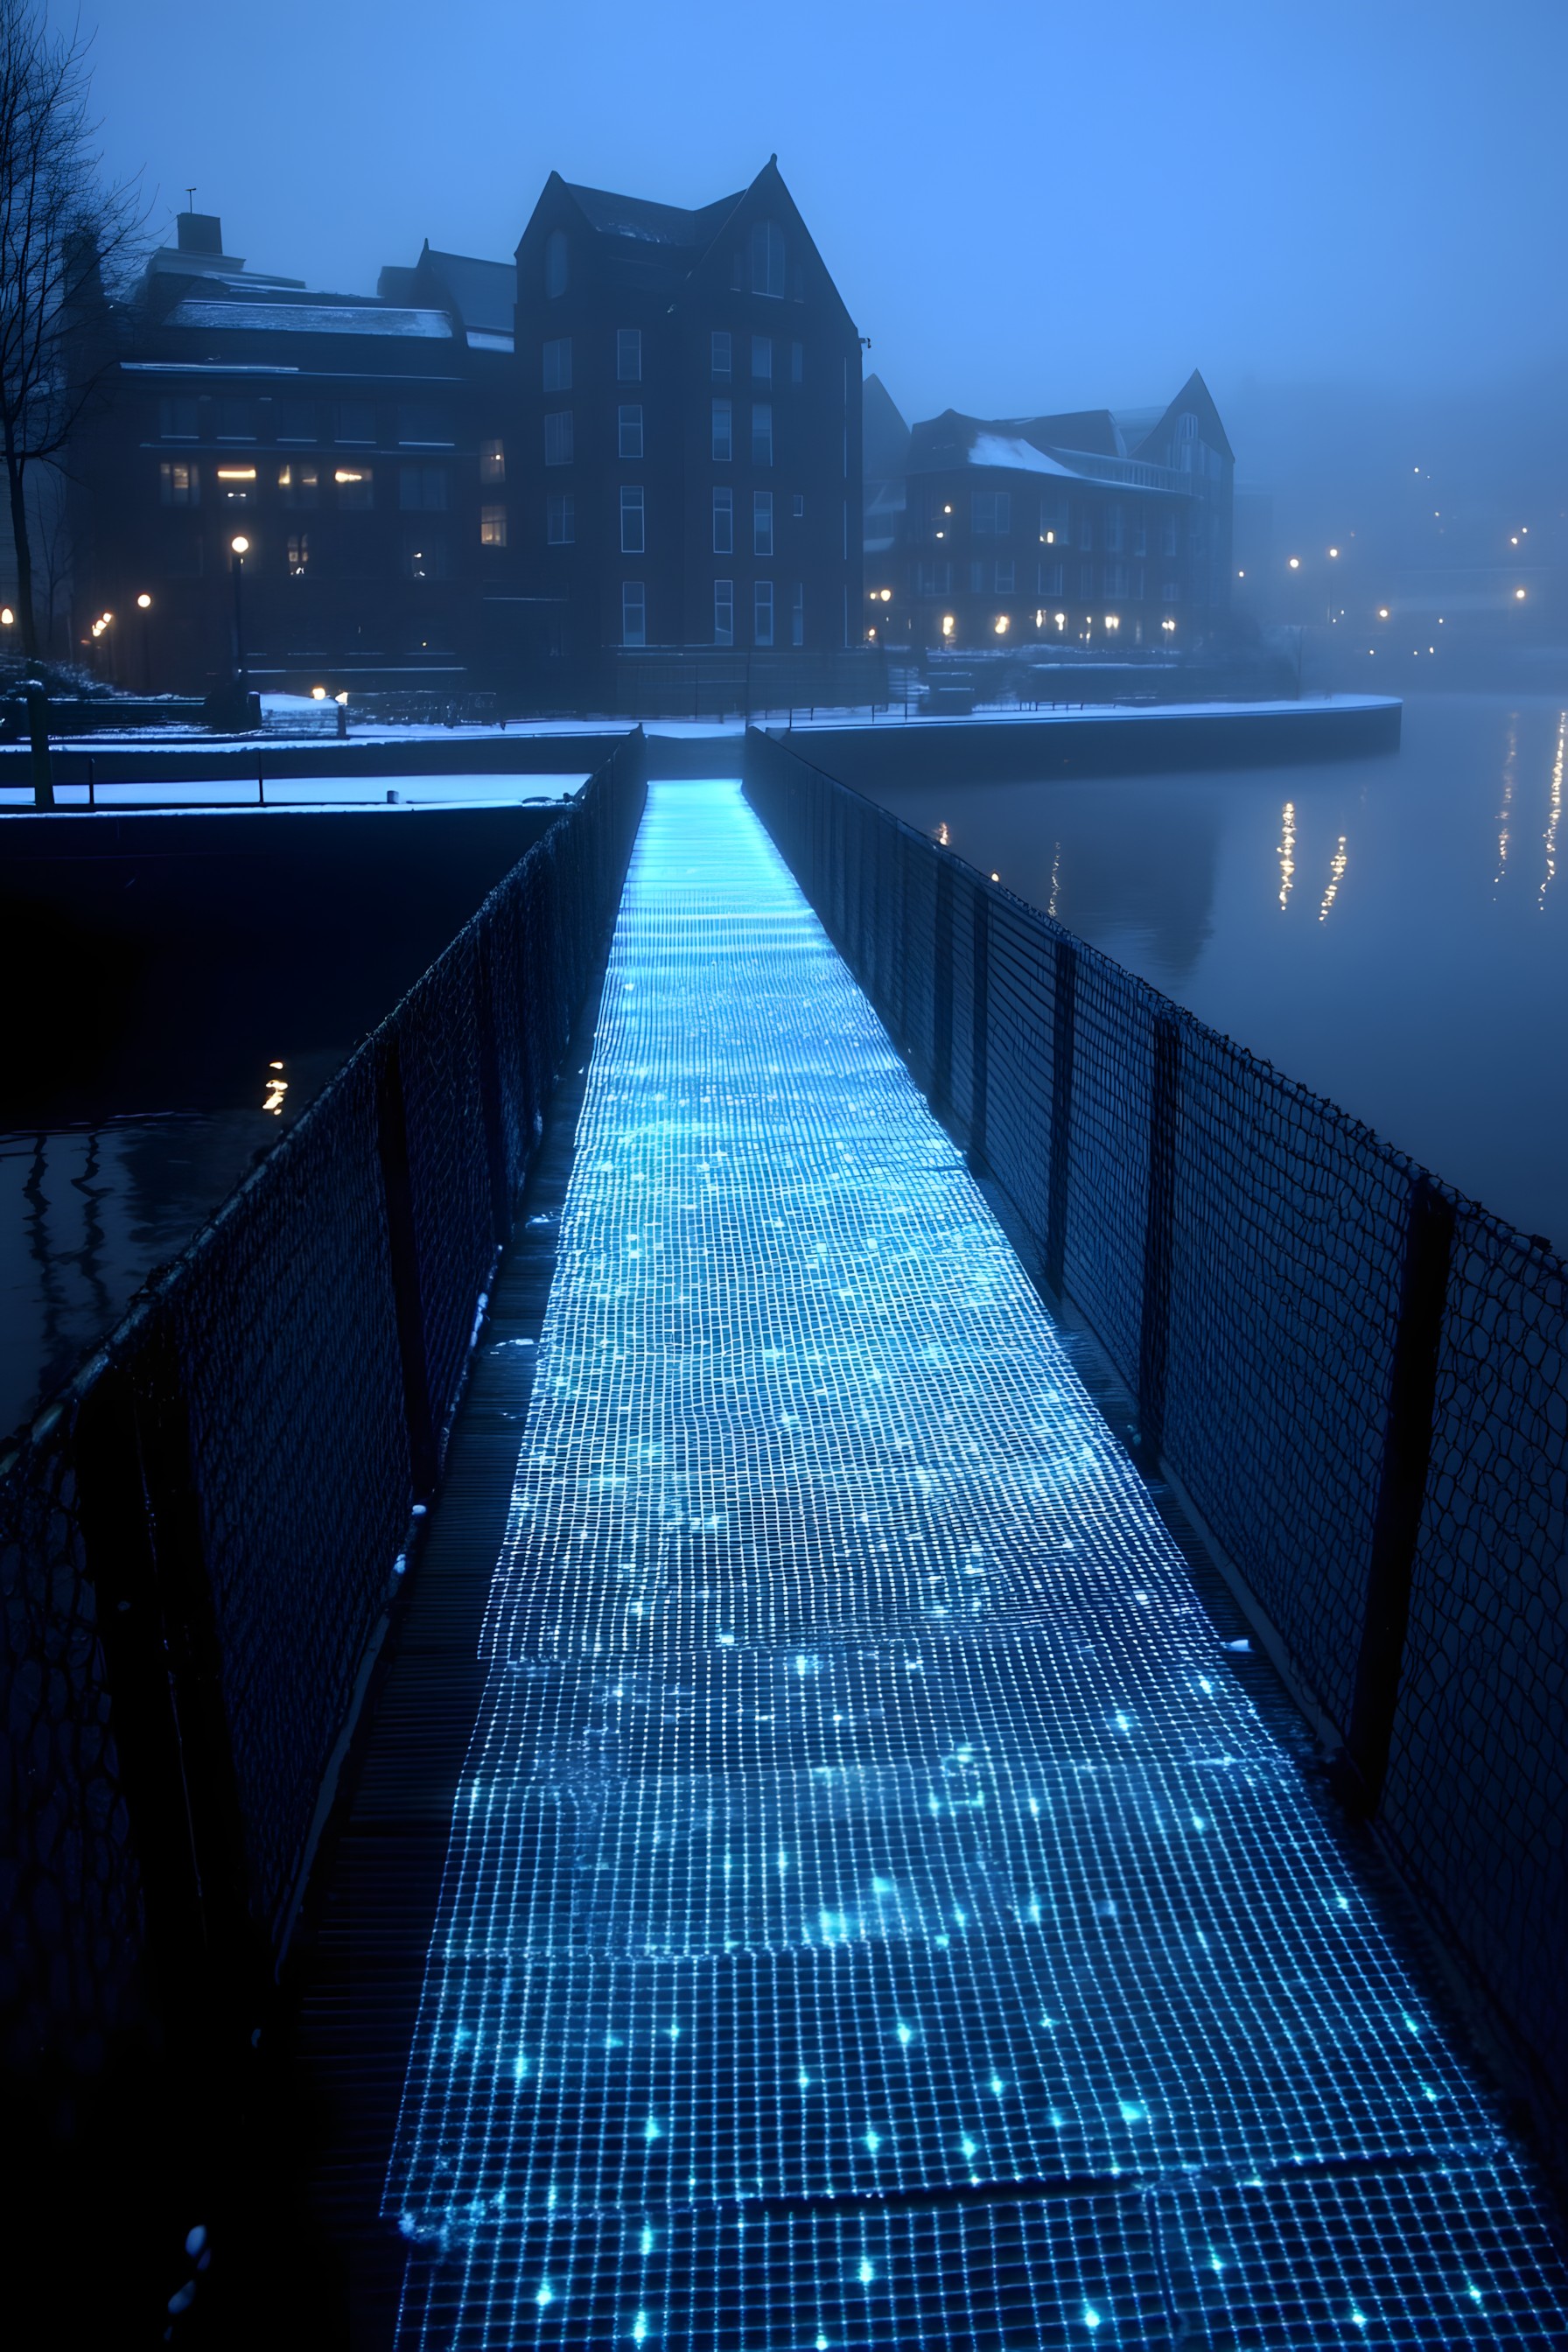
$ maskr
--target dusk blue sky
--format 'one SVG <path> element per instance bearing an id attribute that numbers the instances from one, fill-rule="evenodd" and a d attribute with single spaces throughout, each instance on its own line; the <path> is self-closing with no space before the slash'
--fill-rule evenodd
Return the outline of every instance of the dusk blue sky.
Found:
<path id="1" fill-rule="evenodd" d="M 1384 396 L 1537 372 L 1565 349 L 1562 249 L 1568 191 L 1560 112 L 1568 70 L 1568 0 L 1197 0 L 1079 5 L 866 6 L 863 0 L 636 0 L 549 5 L 403 0 L 100 0 L 94 91 L 106 161 L 117 173 L 141 170 L 160 226 L 186 200 L 222 215 L 228 247 L 260 267 L 340 289 L 371 291 L 382 263 L 412 261 L 423 240 L 485 256 L 510 255 L 548 173 L 688 205 L 742 186 L 773 151 L 888 384 L 910 415 L 952 405 L 994 414 L 1163 398 L 1201 365 L 1224 409 L 1271 384 L 1364 384 Z"/>

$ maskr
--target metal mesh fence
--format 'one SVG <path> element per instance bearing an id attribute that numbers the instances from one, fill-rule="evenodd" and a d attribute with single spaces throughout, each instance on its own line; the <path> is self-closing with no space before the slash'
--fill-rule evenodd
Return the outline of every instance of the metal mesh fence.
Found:
<path id="1" fill-rule="evenodd" d="M 1568 2158 L 1568 2042 L 1560 1986 L 1568 1930 L 1563 1846 L 1568 1834 L 1568 1270 L 1542 1245 L 1502 1226 L 1351 1120 L 774 739 L 751 732 L 746 790 L 828 931 L 938 1108 L 1016 1207 L 1053 1282 L 1081 1311 L 1137 1402 L 1142 1432 L 1282 1637 L 1297 1675 L 1344 1740 L 1350 1791 L 1382 1828 L 1516 2037 L 1559 2159 Z"/>
<path id="2" fill-rule="evenodd" d="M 320 1791 L 416 1496 L 432 1483 L 464 1375 L 478 1303 L 542 1124 L 542 1106 L 616 907 L 644 794 L 641 736 L 628 738 L 184 1252 L 147 1286 L 116 1330 L 0 1465 L 0 1565 L 7 1745 L 0 1873 L 8 1930 L 0 1975 L 0 2060 L 46 2085 L 93 2069 L 121 2028 L 146 2030 L 233 1957 L 274 1953 L 289 1917 Z"/>

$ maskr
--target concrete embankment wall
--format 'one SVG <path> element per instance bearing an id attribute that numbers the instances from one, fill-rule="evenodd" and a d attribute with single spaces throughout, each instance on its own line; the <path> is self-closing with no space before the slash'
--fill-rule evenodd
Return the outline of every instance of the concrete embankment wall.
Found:
<path id="1" fill-rule="evenodd" d="M 645 793 L 642 737 L 626 736 L 174 1263 L 160 1271 L 75 1380 L 0 1456 L 1 1682 L 13 1759 L 0 1860 L 8 1945 L 0 1976 L 0 2065 L 52 2132 L 116 2051 L 161 2038 L 192 2100 L 223 2041 L 270 1972 L 292 1916 L 324 1782 L 418 1502 L 437 1477 L 483 1293 L 533 1152 L 563 1049 L 612 923 Z"/>
<path id="2" fill-rule="evenodd" d="M 1342 1741 L 1346 1793 L 1380 1832 L 1506 2027 L 1559 2167 L 1568 2168 L 1568 1266 L 1068 932 L 812 762 L 837 745 L 750 734 L 745 788 L 819 917 L 940 1112 L 1009 1199 L 1039 1251 L 1047 1283 L 1082 1313 L 1136 1402 L 1144 1446 L 1174 1479 L 1284 1646 L 1291 1673 Z"/>
<path id="3" fill-rule="evenodd" d="M 609 727 L 552 733 L 430 731 L 418 734 L 279 740 L 263 735 L 216 740 L 201 737 L 118 741 L 79 739 L 52 748 L 55 784 L 79 790 L 89 782 L 89 762 L 95 785 L 146 785 L 151 797 L 164 796 L 172 786 L 213 783 L 250 792 L 269 782 L 305 782 L 321 785 L 388 777 L 498 777 L 595 772 L 632 730 Z M 0 746 L 0 785 L 31 789 L 31 753 L 26 744 Z"/>

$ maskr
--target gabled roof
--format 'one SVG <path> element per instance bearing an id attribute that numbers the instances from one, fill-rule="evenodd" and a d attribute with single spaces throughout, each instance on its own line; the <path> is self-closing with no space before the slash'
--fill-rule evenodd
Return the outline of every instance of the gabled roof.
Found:
<path id="1" fill-rule="evenodd" d="M 561 184 L 579 207 L 589 226 L 600 236 L 639 244 L 668 247 L 695 256 L 705 252 L 745 192 L 742 191 L 693 211 L 562 181 Z"/>
<path id="2" fill-rule="evenodd" d="M 467 330 L 510 335 L 513 332 L 516 298 L 516 269 L 514 261 L 499 262 L 448 253 L 431 247 L 426 240 L 421 257 L 450 294 Z"/>

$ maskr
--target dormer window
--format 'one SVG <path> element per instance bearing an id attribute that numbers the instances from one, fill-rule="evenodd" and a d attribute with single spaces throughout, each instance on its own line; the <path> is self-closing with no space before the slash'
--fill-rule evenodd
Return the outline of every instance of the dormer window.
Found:
<path id="1" fill-rule="evenodd" d="M 753 225 L 751 236 L 751 284 L 752 293 L 773 299 L 784 299 L 786 269 L 784 239 L 781 226 L 771 220 L 762 220 Z"/>
<path id="2" fill-rule="evenodd" d="M 546 241 L 544 272 L 546 299 L 555 299 L 566 294 L 569 279 L 569 245 L 565 231 L 557 228 L 550 232 Z"/>

